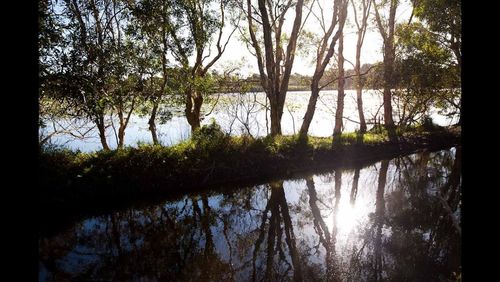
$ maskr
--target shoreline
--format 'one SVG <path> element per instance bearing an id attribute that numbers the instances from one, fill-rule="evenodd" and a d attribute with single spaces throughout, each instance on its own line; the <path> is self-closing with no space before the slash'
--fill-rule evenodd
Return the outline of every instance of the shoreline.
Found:
<path id="1" fill-rule="evenodd" d="M 257 185 L 280 179 L 294 179 L 306 174 L 326 172 L 339 167 L 347 169 L 367 166 L 384 159 L 390 159 L 403 155 L 407 155 L 423 150 L 435 151 L 461 145 L 461 129 L 457 127 L 403 135 L 397 143 L 382 140 L 360 144 L 353 142 L 332 147 L 328 145 L 332 138 L 309 137 L 307 144 L 292 136 L 283 136 L 275 140 L 265 139 L 249 140 L 239 137 L 215 137 L 211 140 L 221 140 L 207 144 L 183 143 L 174 147 L 149 146 L 89 154 L 68 152 L 42 153 L 39 160 L 40 208 L 40 228 L 43 233 L 48 233 L 85 216 L 100 214 L 132 206 L 178 198 L 190 193 L 214 190 L 235 189 L 240 187 Z"/>

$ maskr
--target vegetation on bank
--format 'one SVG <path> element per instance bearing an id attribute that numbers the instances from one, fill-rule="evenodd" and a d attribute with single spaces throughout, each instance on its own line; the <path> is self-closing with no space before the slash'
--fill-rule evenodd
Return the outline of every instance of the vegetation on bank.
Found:
<path id="1" fill-rule="evenodd" d="M 288 176 L 297 172 L 358 162 L 362 163 L 396 156 L 403 153 L 409 153 L 417 149 L 435 146 L 453 146 L 459 142 L 460 132 L 435 126 L 431 128 L 423 125 L 407 129 L 402 133 L 399 143 L 389 142 L 386 131 L 370 132 L 363 135 L 361 144 L 360 134 L 354 133 L 341 134 L 337 143 L 330 137 L 310 137 L 302 139 L 297 136 L 281 136 L 253 139 L 247 136 L 231 137 L 220 130 L 219 126 L 214 123 L 197 130 L 192 138 L 169 148 L 158 145 L 142 145 L 137 148 L 128 147 L 117 150 L 84 153 L 67 150 L 42 150 L 40 157 L 39 178 L 43 208 L 80 210 L 95 206 L 112 206 L 115 202 L 162 194 L 180 194 L 210 186 L 241 184 Z"/>

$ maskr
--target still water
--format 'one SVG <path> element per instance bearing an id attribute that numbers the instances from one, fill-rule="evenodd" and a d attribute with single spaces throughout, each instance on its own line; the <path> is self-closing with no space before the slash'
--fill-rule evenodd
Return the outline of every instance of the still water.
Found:
<path id="1" fill-rule="evenodd" d="M 209 124 L 212 118 L 218 123 L 225 132 L 233 135 L 250 134 L 255 137 L 267 135 L 271 120 L 266 120 L 266 98 L 263 92 L 242 95 L 230 94 L 221 94 L 209 102 L 205 103 L 202 109 L 204 113 L 202 124 Z M 97 131 L 92 124 L 83 120 L 71 121 L 78 126 L 69 126 L 70 122 L 66 120 L 58 120 L 55 129 L 69 132 L 52 137 L 52 143 L 65 146 L 74 150 L 80 150 L 86 152 L 100 150 L 101 146 Z M 322 91 L 316 107 L 315 114 L 310 126 L 309 134 L 313 136 L 327 137 L 332 135 L 334 126 L 334 119 L 336 107 L 337 91 L 331 90 L 329 91 Z M 298 132 L 307 107 L 310 91 L 288 91 L 281 123 L 283 134 L 290 135 Z M 171 119 L 162 123 L 159 119 L 157 123 L 158 137 L 161 143 L 166 146 L 175 144 L 190 137 L 191 129 L 180 107 L 171 107 L 167 109 L 174 114 Z M 133 114 L 126 130 L 125 146 L 135 146 L 139 143 L 153 143 L 148 125 L 149 115 L 141 116 Z M 359 128 L 355 90 L 346 90 L 343 125 L 343 132 L 352 132 Z M 364 111 L 367 122 L 380 118 L 383 114 L 381 93 L 376 90 L 365 90 L 363 94 Z M 117 148 L 116 132 L 119 124 L 115 114 L 114 118 L 108 117 L 107 140 L 110 148 Z M 435 123 L 444 126 L 458 122 L 457 118 L 449 118 L 440 114 L 432 108 L 430 115 Z M 49 121 L 48 126 L 41 131 L 49 135 L 55 128 Z M 394 104 L 394 120 L 398 121 L 398 107 Z M 84 138 L 78 138 L 81 134 L 86 133 Z"/>
<path id="2" fill-rule="evenodd" d="M 100 216 L 87 218 L 51 237 L 39 239 L 39 281 L 232 281 L 446 281 L 461 272 L 461 147 L 434 152 L 422 152 L 353 169 L 339 169 L 323 174 L 316 174 L 223 192 L 211 191 L 186 195 L 182 198 L 140 208 L 131 208 Z"/>

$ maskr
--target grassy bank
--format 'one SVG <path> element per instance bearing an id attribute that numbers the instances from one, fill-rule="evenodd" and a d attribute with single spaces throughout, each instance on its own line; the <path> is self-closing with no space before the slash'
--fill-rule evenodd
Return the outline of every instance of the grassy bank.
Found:
<path id="1" fill-rule="evenodd" d="M 456 128 L 452 130 L 441 128 L 413 128 L 401 133 L 400 141 L 396 143 L 389 142 L 384 132 L 364 134 L 362 143 L 359 135 L 352 133 L 343 134 L 332 147 L 332 138 L 309 137 L 304 141 L 295 136 L 284 136 L 255 139 L 248 137 L 232 137 L 225 135 L 215 124 L 204 128 L 193 135 L 192 139 L 171 147 L 147 145 L 105 152 L 81 153 L 64 150 L 53 150 L 45 151 L 40 154 L 39 177 L 42 211 L 45 216 L 53 215 L 57 216 L 74 214 L 94 210 L 104 209 L 151 197 L 179 195 L 192 191 L 205 189 L 209 187 L 251 185 L 270 180 L 289 177 L 302 172 L 312 172 L 323 169 L 331 169 L 337 166 L 355 166 L 410 153 L 423 148 L 434 149 L 446 148 L 460 143 L 460 130 Z"/>

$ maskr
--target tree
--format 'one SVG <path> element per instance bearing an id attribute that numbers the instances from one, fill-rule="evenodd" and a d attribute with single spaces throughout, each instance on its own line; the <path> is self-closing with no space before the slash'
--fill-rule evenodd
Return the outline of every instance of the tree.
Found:
<path id="1" fill-rule="evenodd" d="M 95 123 L 99 133 L 100 140 L 104 150 L 109 150 L 106 138 L 105 114 L 110 102 L 107 82 L 114 66 L 107 60 L 113 46 L 108 40 L 111 36 L 107 23 L 111 24 L 112 19 L 110 13 L 103 13 L 104 7 L 109 8 L 110 1 L 95 1 L 83 2 L 75 0 L 66 0 L 63 5 L 65 16 L 69 22 L 65 28 L 67 36 L 67 43 L 64 50 L 66 51 L 62 59 L 62 63 L 65 67 L 60 71 L 61 79 L 59 94 L 72 101 L 75 107 L 79 107 L 86 117 Z"/>
<path id="2" fill-rule="evenodd" d="M 118 117 L 119 125 L 117 136 L 118 142 L 118 148 L 124 148 L 125 131 L 131 118 L 132 113 L 135 109 L 139 97 L 144 87 L 143 77 L 145 70 L 142 65 L 138 63 L 140 60 L 140 52 L 136 45 L 135 41 L 131 39 L 128 33 L 125 33 L 126 25 L 130 26 L 129 20 L 130 14 L 121 1 L 116 0 L 112 0 L 110 12 L 103 11 L 106 13 L 112 13 L 112 17 L 108 20 L 113 22 L 108 22 L 105 24 L 110 26 L 111 38 L 110 40 L 113 47 L 112 51 L 108 57 L 108 62 L 113 64 L 114 71 L 107 82 L 110 86 L 112 111 L 116 111 Z M 113 129 L 115 125 L 112 123 Z"/>
<path id="3" fill-rule="evenodd" d="M 344 90 L 345 82 L 344 60 L 343 51 L 343 34 L 342 31 L 339 38 L 338 57 L 338 79 L 337 100 L 337 104 L 335 118 L 335 124 L 333 133 L 334 141 L 339 139 L 334 137 L 340 136 L 341 132 L 342 132 L 343 120 L 344 98 L 345 94 Z"/>
<path id="4" fill-rule="evenodd" d="M 225 13 L 225 9 L 233 10 L 234 3 L 226 0 L 219 2 L 218 10 L 214 9 L 214 1 L 194 0 L 172 0 L 172 4 L 176 11 L 173 15 L 168 26 L 167 31 L 173 41 L 172 48 L 173 56 L 184 73 L 176 79 L 188 81 L 180 90 L 184 95 L 184 110 L 187 120 L 193 131 L 200 127 L 200 114 L 205 95 L 209 94 L 213 91 L 214 83 L 208 71 L 221 57 L 224 52 L 229 41 L 236 28 L 232 29 L 225 42 L 222 41 L 223 33 L 223 29 L 226 23 L 227 17 Z M 216 37 L 216 55 L 211 57 L 211 44 Z M 194 64 L 190 65 L 189 60 L 190 51 L 194 52 Z"/>
<path id="5" fill-rule="evenodd" d="M 362 93 L 364 83 L 361 77 L 361 64 L 360 60 L 362 47 L 367 28 L 367 22 L 370 11 L 372 0 L 360 0 L 357 2 L 361 4 L 360 18 L 358 21 L 358 13 L 356 5 L 354 0 L 352 0 L 353 8 L 354 19 L 357 29 L 357 35 L 355 67 L 354 68 L 356 76 L 355 80 L 357 105 L 360 123 L 360 132 L 361 134 L 365 133 L 367 128 L 363 110 Z"/>
<path id="6" fill-rule="evenodd" d="M 438 43 L 452 51 L 458 66 L 459 73 L 458 78 L 460 76 L 462 65 L 462 33 L 461 10 L 461 0 L 412 0 L 414 7 L 414 13 L 416 17 L 424 21 L 424 23 L 428 26 L 428 30 L 434 34 Z M 460 114 L 459 124 L 461 124 L 462 118 Z M 460 97 L 460 112 L 461 114 L 461 95 Z"/>
<path id="7" fill-rule="evenodd" d="M 169 7 L 172 6 L 171 0 L 139 0 L 136 2 L 130 2 L 129 7 L 133 15 L 133 24 L 131 27 L 137 41 L 142 41 L 143 45 L 143 49 L 142 53 L 147 55 L 142 62 L 145 67 L 150 68 L 149 76 L 150 78 L 150 86 L 147 97 L 152 102 L 152 107 L 150 117 L 148 121 L 149 129 L 152 135 L 153 144 L 159 144 L 156 127 L 156 120 L 161 100 L 166 91 L 169 74 L 168 75 L 167 57 L 169 49 L 173 48 L 171 37 L 167 31 L 172 29 L 177 30 L 179 23 L 169 19 L 177 12 L 175 7 Z M 156 77 L 157 73 L 161 74 L 160 82 Z"/>
<path id="8" fill-rule="evenodd" d="M 327 29 L 326 26 L 323 15 L 321 15 L 320 25 L 322 25 L 323 35 L 317 46 L 316 53 L 316 67 L 311 82 L 311 95 L 309 99 L 308 105 L 299 134 L 300 136 L 304 137 L 306 136 L 311 122 L 313 118 L 319 93 L 327 84 L 320 86 L 320 81 L 323 76 L 332 56 L 333 56 L 336 42 L 341 35 L 347 15 L 347 7 L 348 1 L 342 0 L 336 0 L 333 4 L 333 10 L 331 22 Z M 333 31 L 337 26 L 337 30 L 334 34 Z"/>
<path id="9" fill-rule="evenodd" d="M 435 106 L 451 115 L 458 113 L 460 108 L 459 99 L 460 92 L 456 89 L 460 87 L 460 82 L 458 65 L 454 63 L 453 55 L 450 49 L 443 47 L 438 41 L 435 34 L 429 31 L 420 23 L 412 23 L 399 25 L 396 32 L 398 37 L 397 56 L 395 63 L 395 78 L 397 89 L 394 93 L 397 103 L 400 126 L 405 126 L 428 117 L 431 106 Z"/>
<path id="10" fill-rule="evenodd" d="M 383 40 L 383 57 L 384 79 L 383 94 L 384 116 L 384 125 L 388 132 L 389 138 L 392 142 L 397 140 L 395 125 L 393 120 L 391 99 L 392 95 L 391 90 L 394 85 L 393 79 L 394 73 L 395 51 L 394 37 L 395 25 L 395 16 L 399 0 L 390 0 L 389 12 L 389 16 L 386 24 L 379 12 L 380 7 L 377 6 L 375 0 L 373 0 L 374 2 L 375 17 L 379 31 Z"/>
<path id="11" fill-rule="evenodd" d="M 91 120 L 97 127 L 101 143 L 104 150 L 110 150 L 106 138 L 106 127 L 105 116 L 111 110 L 116 112 L 120 121 L 117 137 L 118 146 L 122 148 L 125 134 L 125 130 L 135 105 L 135 95 L 140 84 L 140 75 L 131 67 L 134 53 L 130 51 L 133 45 L 123 32 L 129 16 L 122 1 L 114 0 L 95 0 L 89 1 L 67 0 L 57 7 L 62 11 L 57 17 L 57 23 L 60 28 L 61 44 L 57 46 L 51 46 L 50 51 L 43 54 L 49 56 L 53 61 L 46 60 L 46 56 L 41 56 L 41 61 L 49 62 L 49 66 L 43 68 L 44 73 L 42 82 L 45 93 L 50 93 L 50 97 L 59 100 L 66 105 L 67 112 Z M 55 3 L 51 3 L 51 8 L 55 9 Z"/>
<path id="12" fill-rule="evenodd" d="M 415 16 L 424 21 L 428 26 L 430 31 L 434 33 L 437 37 L 438 42 L 452 51 L 459 66 L 461 69 L 462 61 L 461 55 L 462 53 L 462 34 L 461 11 L 461 1 L 457 0 L 413 0 L 412 2 L 415 8 L 414 12 Z"/>
<path id="13" fill-rule="evenodd" d="M 251 0 L 247 0 L 247 5 L 246 14 L 250 36 L 250 42 L 255 52 L 254 54 L 257 60 L 260 77 L 260 82 L 270 103 L 271 136 L 281 135 L 281 119 L 283 112 L 291 71 L 293 65 L 299 32 L 302 22 L 302 11 L 305 0 L 298 0 L 297 2 L 276 0 L 269 1 L 263 0 L 258 0 L 258 10 L 257 12 Z M 285 19 L 285 15 L 289 9 L 295 5 L 295 16 L 292 29 L 286 50 L 286 55 L 284 52 L 284 44 L 283 26 Z M 261 31 L 263 36 L 263 42 L 256 35 Z M 258 30 L 256 23 L 261 26 L 262 30 Z M 261 48 L 264 47 L 264 55 Z"/>

